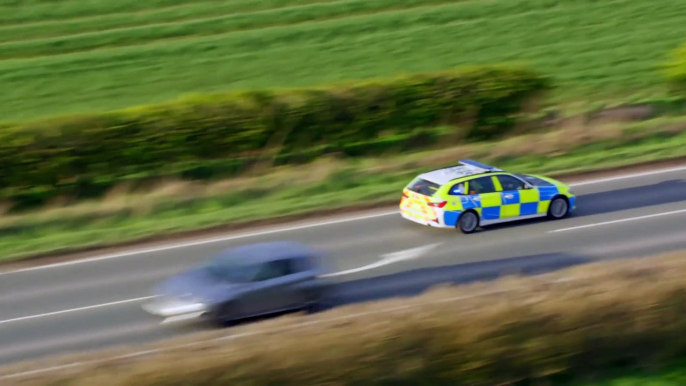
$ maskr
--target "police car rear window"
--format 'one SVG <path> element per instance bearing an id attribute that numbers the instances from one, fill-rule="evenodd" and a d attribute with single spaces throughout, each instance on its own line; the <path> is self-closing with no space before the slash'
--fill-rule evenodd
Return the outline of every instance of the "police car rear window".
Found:
<path id="1" fill-rule="evenodd" d="M 420 194 L 427 196 L 433 196 L 437 192 L 441 185 L 419 178 L 417 178 L 411 182 L 408 187 L 409 190 L 414 192 Z"/>

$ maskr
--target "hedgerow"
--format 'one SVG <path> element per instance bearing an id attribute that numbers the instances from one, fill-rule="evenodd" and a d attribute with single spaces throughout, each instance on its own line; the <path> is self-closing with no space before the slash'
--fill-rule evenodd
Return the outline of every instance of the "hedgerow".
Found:
<path id="1" fill-rule="evenodd" d="M 438 143 L 441 137 L 426 128 L 441 125 L 461 128 L 469 140 L 498 138 L 517 124 L 521 111 L 552 85 L 548 79 L 525 68 L 510 66 L 465 67 L 447 72 L 409 75 L 395 78 L 305 89 L 267 90 L 188 97 L 178 101 L 95 115 L 65 117 L 35 122 L 6 125 L 0 132 L 0 198 L 16 200 L 26 205 L 39 204 L 57 195 L 93 197 L 124 181 L 145 181 L 152 178 L 171 177 L 196 180 L 232 176 L 244 172 L 260 161 L 275 164 L 307 162 L 323 154 L 335 152 L 348 156 L 376 155 L 391 150 L 399 151 Z"/>

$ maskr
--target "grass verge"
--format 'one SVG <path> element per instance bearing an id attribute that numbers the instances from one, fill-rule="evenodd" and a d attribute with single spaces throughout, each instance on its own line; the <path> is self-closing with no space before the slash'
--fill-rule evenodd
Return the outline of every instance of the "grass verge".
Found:
<path id="1" fill-rule="evenodd" d="M 421 171 L 454 163 L 463 158 L 473 158 L 493 163 L 515 172 L 543 173 L 555 176 L 676 158 L 686 157 L 686 123 L 683 118 L 659 118 L 638 123 L 586 125 L 571 123 L 546 133 L 522 135 L 496 142 L 479 143 L 401 156 L 351 160 L 327 158 L 306 166 L 277 168 L 268 174 L 207 184 L 171 181 L 145 192 L 130 193 L 125 185 L 115 189 L 103 200 L 70 205 L 56 201 L 48 209 L 0 218 L 0 261 L 6 262 L 53 253 L 76 251 L 191 231 L 207 230 L 216 227 L 255 225 L 261 220 L 278 221 L 309 214 L 393 204 L 399 200 L 399 192 L 408 181 Z"/>
<path id="2" fill-rule="evenodd" d="M 144 346 L 59 358 L 12 366 L 2 370 L 0 376 L 41 368 L 49 368 L 78 361 L 82 366 L 60 368 L 28 377 L 21 385 L 136 385 L 140 386 L 203 385 L 389 385 L 410 384 L 435 385 L 560 384 L 600 384 L 611 372 L 624 371 L 644 372 L 663 369 L 682 359 L 686 348 L 686 320 L 682 317 L 686 306 L 686 251 L 656 257 L 592 263 L 533 277 L 509 277 L 490 282 L 451 287 L 437 287 L 417 297 L 381 301 L 338 308 L 304 319 L 294 316 L 238 327 L 229 331 L 215 331 Z M 152 350 L 143 355 L 124 357 L 133 350 Z"/>

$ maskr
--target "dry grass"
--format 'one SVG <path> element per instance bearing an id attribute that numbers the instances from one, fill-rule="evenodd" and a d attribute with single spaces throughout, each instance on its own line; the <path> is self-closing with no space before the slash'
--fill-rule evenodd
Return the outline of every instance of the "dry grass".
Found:
<path id="1" fill-rule="evenodd" d="M 356 163 L 334 156 L 324 157 L 308 165 L 275 167 L 265 172 L 209 183 L 172 180 L 158 182 L 142 190 L 134 191 L 130 185 L 124 184 L 114 188 L 100 200 L 74 203 L 65 198 L 58 199 L 39 212 L 4 216 L 0 221 L 0 227 L 22 222 L 28 217 L 34 220 L 58 218 L 70 218 L 89 215 L 98 217 L 126 213 L 143 215 L 161 203 L 175 202 L 180 203 L 215 199 L 224 196 L 229 192 L 240 192 L 258 188 L 265 191 L 277 191 L 292 186 L 295 180 L 299 186 L 313 186 L 331 179 L 337 172 L 353 169 L 363 175 L 385 174 L 406 170 L 439 167 L 454 163 L 463 158 L 473 158 L 490 160 L 509 159 L 530 156 L 541 156 L 552 157 L 564 155 L 579 147 L 624 139 L 639 140 L 648 136 L 662 134 L 670 136 L 686 133 L 686 123 L 681 121 L 664 124 L 659 119 L 651 125 L 640 125 L 638 129 L 627 124 L 586 122 L 581 116 L 564 122 L 545 133 L 526 134 L 491 143 L 474 143 L 407 155 L 362 160 Z M 0 213 L 12 206 L 6 203 L 0 207 Z"/>
<path id="2" fill-rule="evenodd" d="M 166 350 L 147 356 L 88 364 L 84 367 L 38 375 L 17 384 L 23 385 L 136 386 L 199 385 L 394 385 L 407 384 L 442 385 L 491 385 L 583 375 L 586 379 L 614 367 L 638 367 L 663 365 L 680 356 L 686 348 L 686 320 L 682 317 L 686 307 L 686 251 L 652 258 L 590 264 L 535 277 L 510 277 L 487 283 L 437 288 L 415 298 L 390 300 L 341 308 L 306 318 L 288 317 L 225 331 L 184 338 L 138 349 L 162 348 Z M 98 356 L 83 355 L 69 360 L 91 361 Z M 25 365 L 8 368 L 8 372 L 22 371 L 32 367 Z M 65 362 L 54 359 L 34 366 L 54 365 Z M 192 347 L 168 349 L 172 345 L 188 344 Z"/>
<path id="3" fill-rule="evenodd" d="M 559 127 L 546 133 L 525 135 L 500 142 L 493 150 L 494 157 L 514 157 L 531 155 L 548 156 L 558 156 L 566 153 L 571 148 L 576 148 L 592 144 L 605 142 L 622 138 L 624 134 L 623 127 L 615 122 L 607 123 L 586 122 L 583 117 L 575 117 L 575 118 L 563 121 Z"/>
<path id="4" fill-rule="evenodd" d="M 298 167 L 292 166 L 272 169 L 269 173 L 265 173 L 259 176 L 248 176 L 209 183 L 173 180 L 161 181 L 149 186 L 143 190 L 134 191 L 129 184 L 122 184 L 109 191 L 102 199 L 74 203 L 65 198 L 56 199 L 40 211 L 23 214 L 7 215 L 0 219 L 0 226 L 6 226 L 19 222 L 29 217 L 37 221 L 41 218 L 50 219 L 59 217 L 64 218 L 71 218 L 90 214 L 97 217 L 124 213 L 129 212 L 137 214 L 143 214 L 163 202 L 174 202 L 178 203 L 207 200 L 224 196 L 229 192 L 237 192 L 244 191 L 258 187 L 262 190 L 274 190 L 290 187 L 295 180 L 300 185 L 314 185 L 327 179 L 335 172 L 349 166 L 344 161 L 324 158 L 304 167 Z M 10 204 L 5 203 L 0 210 L 12 208 Z"/>

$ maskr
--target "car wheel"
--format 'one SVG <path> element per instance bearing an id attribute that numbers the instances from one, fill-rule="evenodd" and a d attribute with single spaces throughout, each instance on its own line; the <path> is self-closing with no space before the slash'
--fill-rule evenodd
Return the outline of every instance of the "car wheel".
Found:
<path id="1" fill-rule="evenodd" d="M 476 213 L 470 211 L 462 214 L 459 219 L 458 226 L 461 232 L 467 234 L 473 233 L 478 228 L 479 224 L 479 219 Z"/>
<path id="2" fill-rule="evenodd" d="M 560 219 L 566 216 L 569 212 L 569 205 L 566 199 L 560 197 L 556 197 L 550 204 L 548 212 L 548 217 L 552 219 Z"/>

